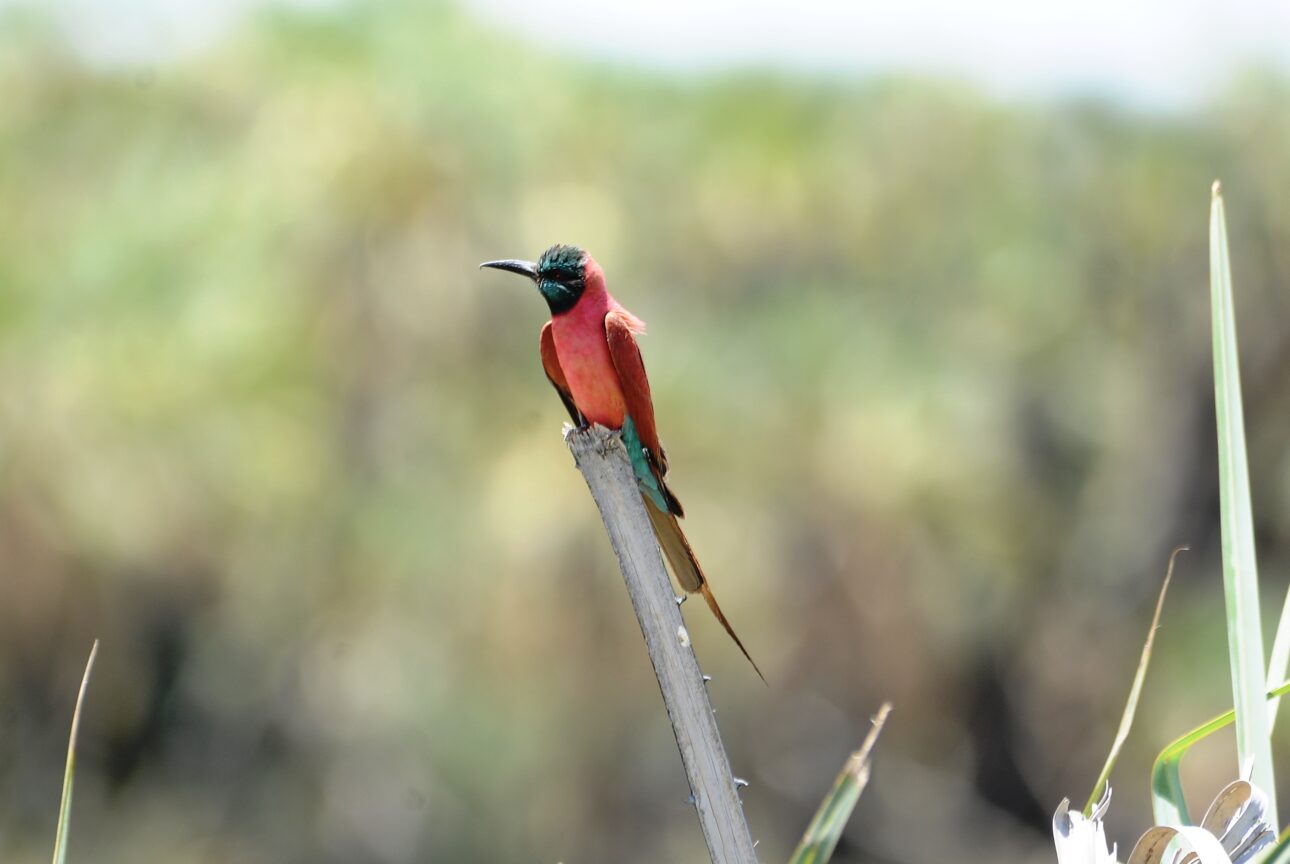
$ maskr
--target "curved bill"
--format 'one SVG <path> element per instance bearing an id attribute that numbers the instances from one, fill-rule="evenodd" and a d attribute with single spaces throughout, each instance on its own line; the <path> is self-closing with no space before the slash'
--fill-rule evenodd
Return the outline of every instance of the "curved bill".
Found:
<path id="1" fill-rule="evenodd" d="M 489 268 L 502 270 L 535 279 L 537 278 L 537 267 L 535 263 L 522 260 L 507 259 L 485 262 L 480 265 L 481 268 Z"/>

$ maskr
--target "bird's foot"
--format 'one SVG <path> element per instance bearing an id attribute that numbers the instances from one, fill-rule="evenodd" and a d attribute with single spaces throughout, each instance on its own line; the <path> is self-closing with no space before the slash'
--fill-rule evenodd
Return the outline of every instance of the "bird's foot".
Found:
<path id="1" fill-rule="evenodd" d="M 584 418 L 577 423 L 565 422 L 562 427 L 562 435 L 566 442 L 570 435 L 576 432 L 584 433 L 588 431 L 592 428 L 592 424 L 588 423 Z"/>

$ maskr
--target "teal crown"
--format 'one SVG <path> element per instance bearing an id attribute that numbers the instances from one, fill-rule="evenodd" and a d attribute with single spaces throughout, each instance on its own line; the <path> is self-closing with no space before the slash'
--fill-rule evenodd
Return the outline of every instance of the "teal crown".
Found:
<path id="1" fill-rule="evenodd" d="M 552 314 L 560 314 L 573 308 L 585 289 L 585 264 L 588 256 L 585 251 L 576 246 L 557 244 L 546 250 L 541 256 L 537 265 L 537 282 L 539 290 L 548 303 Z"/>

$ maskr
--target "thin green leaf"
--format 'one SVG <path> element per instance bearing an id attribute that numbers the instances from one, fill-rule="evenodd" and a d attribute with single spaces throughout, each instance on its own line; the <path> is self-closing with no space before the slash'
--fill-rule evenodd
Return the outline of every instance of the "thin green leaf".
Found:
<path id="1" fill-rule="evenodd" d="M 1290 831 L 1282 834 L 1277 843 L 1260 861 L 1260 864 L 1290 864 L 1290 835 Z"/>
<path id="2" fill-rule="evenodd" d="M 1266 688 L 1253 527 L 1227 237 L 1221 187 L 1215 181 L 1211 208 L 1210 243 L 1213 353 L 1218 443 L 1223 571 L 1239 765 L 1253 764 L 1251 781 L 1268 795 L 1270 823 L 1278 825 L 1267 707 L 1263 698 Z"/>
<path id="3" fill-rule="evenodd" d="M 1116 735 L 1103 768 L 1096 781 L 1083 811 L 1085 818 L 1091 818 L 1095 807 L 1102 795 L 1122 747 L 1131 729 L 1148 668 L 1155 634 L 1158 628 L 1165 598 L 1172 576 L 1177 555 L 1183 551 L 1188 551 L 1189 547 L 1180 545 L 1171 552 L 1168 562 L 1167 570 L 1158 597 L 1148 634 L 1144 643 L 1140 659 Z"/>
<path id="4" fill-rule="evenodd" d="M 858 750 L 851 754 L 829 793 L 821 804 L 790 859 L 790 864 L 823 864 L 830 859 L 854 808 L 868 780 L 871 752 L 891 710 L 891 703 L 884 703 L 872 722 L 872 727 Z"/>
<path id="5" fill-rule="evenodd" d="M 66 857 L 67 842 L 70 820 L 75 762 L 75 750 L 82 709 L 99 644 L 96 638 L 87 661 L 73 715 L 69 738 L 68 749 L 53 858 L 53 864 L 64 864 Z"/>
<path id="6" fill-rule="evenodd" d="M 1181 760 L 1192 746 L 1212 734 L 1232 724 L 1235 718 L 1235 711 L 1229 710 L 1183 735 L 1164 748 L 1156 758 L 1151 774 L 1151 790 L 1154 821 L 1159 825 L 1183 825 L 1190 824 L 1180 777 Z M 1279 687 L 1266 693 L 1265 699 L 1272 700 L 1290 692 L 1290 683 L 1284 683 Z"/>
<path id="7" fill-rule="evenodd" d="M 1285 680 L 1290 669 L 1290 590 L 1288 590 L 1275 636 L 1269 662 L 1266 686 L 1270 690 L 1276 682 Z M 1272 699 L 1268 705 L 1268 719 L 1269 735 L 1271 735 L 1275 727 L 1279 707 L 1280 699 Z"/>

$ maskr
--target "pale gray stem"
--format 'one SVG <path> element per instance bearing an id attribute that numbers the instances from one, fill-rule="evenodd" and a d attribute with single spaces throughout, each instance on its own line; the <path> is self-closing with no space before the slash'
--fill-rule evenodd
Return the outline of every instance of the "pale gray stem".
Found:
<path id="1" fill-rule="evenodd" d="M 712 861 L 718 864 L 756 864 L 757 858 L 728 759 L 720 737 L 706 687 L 638 488 L 629 458 L 618 433 L 596 426 L 586 429 L 567 429 L 566 441 L 600 511 L 638 619 L 688 777 L 695 806 Z"/>

